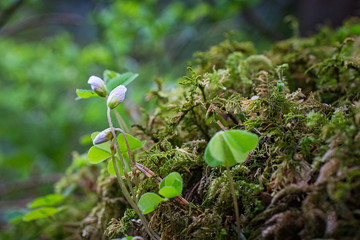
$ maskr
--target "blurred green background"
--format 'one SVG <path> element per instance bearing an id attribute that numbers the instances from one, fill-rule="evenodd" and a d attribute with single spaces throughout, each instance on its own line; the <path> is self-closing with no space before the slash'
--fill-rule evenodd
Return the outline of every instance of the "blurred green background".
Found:
<path id="1" fill-rule="evenodd" d="M 150 109 L 154 104 L 149 99 L 145 99 L 146 92 L 155 86 L 154 80 L 160 77 L 169 89 L 177 85 L 175 80 L 186 74 L 186 63 L 196 51 L 206 50 L 211 46 L 227 38 L 235 39 L 239 41 L 252 41 L 260 52 L 266 50 L 272 42 L 294 36 L 298 34 L 305 36 L 314 32 L 326 23 L 338 26 L 346 17 L 359 15 L 359 4 L 354 0 L 337 1 L 287 0 L 200 0 L 196 1 L 148 0 L 51 0 L 0 0 L 0 200 L 0 224 L 4 221 L 3 213 L 5 209 L 21 207 L 37 195 L 52 191 L 51 185 L 71 162 L 71 152 L 75 150 L 81 153 L 87 148 L 81 145 L 81 137 L 92 132 L 106 127 L 105 109 L 102 100 L 75 101 L 75 88 L 89 88 L 87 81 L 90 75 L 102 76 L 103 70 L 108 69 L 118 72 L 135 72 L 141 74 L 129 87 L 125 106 L 119 109 L 129 126 L 141 120 L 140 106 Z M 289 20 L 288 15 L 296 16 L 297 21 Z"/>

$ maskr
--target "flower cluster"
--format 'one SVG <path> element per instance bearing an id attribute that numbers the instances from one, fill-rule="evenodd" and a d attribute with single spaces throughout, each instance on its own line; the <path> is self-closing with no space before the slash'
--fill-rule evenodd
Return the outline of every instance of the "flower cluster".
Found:
<path id="1" fill-rule="evenodd" d="M 114 89 L 110 92 L 109 96 L 107 96 L 108 91 L 105 82 L 100 78 L 96 76 L 91 76 L 88 81 L 93 91 L 98 95 L 102 97 L 107 97 L 107 106 L 111 108 L 112 109 L 116 108 L 120 103 L 124 101 L 125 97 L 125 92 L 126 94 L 127 89 L 124 85 L 120 85 Z"/>

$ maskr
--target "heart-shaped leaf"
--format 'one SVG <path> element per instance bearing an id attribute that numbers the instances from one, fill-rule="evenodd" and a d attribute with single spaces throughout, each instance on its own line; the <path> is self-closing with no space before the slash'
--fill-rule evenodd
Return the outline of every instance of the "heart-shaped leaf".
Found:
<path id="1" fill-rule="evenodd" d="M 183 186 L 183 182 L 182 178 L 180 174 L 176 172 L 173 172 L 171 173 L 161 181 L 159 188 L 159 194 L 167 198 L 172 198 L 176 196 L 181 195 Z"/>
<path id="2" fill-rule="evenodd" d="M 228 130 L 226 131 L 221 131 L 215 134 L 206 147 L 204 156 L 206 161 L 209 166 L 215 167 L 220 165 L 225 166 L 232 166 L 238 163 L 244 162 L 247 158 L 249 152 L 253 150 L 258 144 L 258 138 L 255 134 L 248 132 L 240 130 Z"/>
<path id="3" fill-rule="evenodd" d="M 137 149 L 142 147 L 145 145 L 145 141 L 141 141 L 129 134 L 125 133 L 126 138 L 128 142 L 131 151 L 132 150 Z M 117 137 L 117 138 L 119 145 L 120 149 L 122 153 L 127 152 L 127 146 L 125 140 L 125 139 L 122 133 L 120 133 Z"/>
<path id="4" fill-rule="evenodd" d="M 151 212 L 155 210 L 158 205 L 162 202 L 166 200 L 162 198 L 158 195 L 154 193 L 149 192 L 144 194 L 143 194 L 139 200 L 138 205 L 139 209 L 141 210 L 143 214 L 146 214 Z"/>
<path id="5" fill-rule="evenodd" d="M 52 216 L 60 211 L 60 209 L 51 207 L 46 207 L 42 208 L 36 209 L 26 214 L 23 218 L 24 221 L 26 222 L 43 218 L 46 218 Z"/>
<path id="6" fill-rule="evenodd" d="M 60 194 L 50 194 L 36 199 L 32 201 L 29 205 L 29 208 L 35 208 L 45 206 L 52 206 L 62 202 L 64 199 L 64 197 Z"/>
<path id="7" fill-rule="evenodd" d="M 93 164 L 96 164 L 106 160 L 110 158 L 111 156 L 112 155 L 108 152 L 96 146 L 94 146 L 89 149 L 87 157 L 88 157 L 88 161 Z"/>
<path id="8" fill-rule="evenodd" d="M 214 167 L 220 166 L 222 162 L 217 160 L 211 155 L 210 151 L 210 147 L 206 147 L 204 156 L 205 160 L 209 166 Z"/>

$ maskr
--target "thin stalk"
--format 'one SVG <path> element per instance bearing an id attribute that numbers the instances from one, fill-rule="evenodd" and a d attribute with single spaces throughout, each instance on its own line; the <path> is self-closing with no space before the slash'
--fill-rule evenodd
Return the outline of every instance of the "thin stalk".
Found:
<path id="1" fill-rule="evenodd" d="M 125 197 L 130 205 L 135 211 L 140 218 L 144 225 L 145 229 L 151 238 L 157 240 L 161 238 L 148 226 L 148 222 L 144 215 L 143 215 L 135 202 L 131 197 L 129 191 L 128 191 L 124 182 L 121 175 L 119 166 L 115 156 L 115 152 L 116 152 L 113 145 L 112 144 L 111 149 L 113 164 L 119 185 Z M 110 113 L 111 109 L 108 107 L 107 111 L 107 115 L 109 126 L 113 135 L 115 147 L 117 148 L 118 154 L 120 158 L 121 163 L 124 167 L 123 169 L 125 177 L 127 173 L 126 169 L 121 153 L 118 142 L 116 138 L 116 135 L 115 130 L 112 123 Z M 128 178 L 126 178 L 128 184 L 131 191 L 133 192 L 133 190 L 130 183 Z"/>
<path id="2" fill-rule="evenodd" d="M 132 171 L 132 173 L 134 177 L 135 181 L 135 185 L 138 186 L 139 182 L 139 180 L 136 175 L 136 169 L 135 162 L 132 157 L 130 150 L 130 147 L 125 133 L 122 129 L 118 128 L 116 129 L 119 130 L 122 134 L 124 138 L 126 144 L 129 157 Z"/>
<path id="3" fill-rule="evenodd" d="M 126 166 L 124 162 L 123 157 L 120 150 L 119 143 L 118 143 L 115 131 L 111 118 L 111 110 L 109 106 L 107 109 L 107 113 L 108 123 L 112 133 L 116 149 L 118 153 L 123 170 L 127 184 L 129 188 L 134 199 L 135 199 L 135 194 L 133 190 L 132 186 L 130 182 L 128 173 L 126 169 Z"/>
<path id="4" fill-rule="evenodd" d="M 141 212 L 140 210 L 134 201 L 131 197 L 129 191 L 128 191 L 124 182 L 121 175 L 118 163 L 116 160 L 114 146 L 111 146 L 111 151 L 113 163 L 118 182 L 123 193 L 123 194 L 132 208 L 133 208 L 140 218 L 144 225 L 145 229 L 151 238 L 156 240 L 160 239 L 158 235 L 148 226 L 148 222 L 145 217 Z"/>
<path id="5" fill-rule="evenodd" d="M 226 167 L 226 172 L 229 180 L 230 188 L 231 192 L 232 192 L 234 208 L 235 210 L 236 222 L 238 234 L 238 239 L 240 240 L 244 240 L 244 239 L 241 234 L 241 230 L 240 221 L 239 211 L 236 194 L 235 192 L 234 183 L 233 179 L 231 175 L 229 166 L 227 162 L 228 161 L 225 161 Z"/>

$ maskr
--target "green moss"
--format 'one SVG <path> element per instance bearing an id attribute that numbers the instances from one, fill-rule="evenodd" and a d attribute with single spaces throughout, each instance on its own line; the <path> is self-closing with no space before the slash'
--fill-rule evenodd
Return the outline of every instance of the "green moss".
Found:
<path id="1" fill-rule="evenodd" d="M 358 158 L 359 151 L 349 152 L 345 150 L 344 142 L 351 142 L 358 128 L 354 120 L 352 107 L 354 100 L 359 100 L 358 92 L 359 74 L 356 69 L 357 63 L 354 53 L 358 51 L 350 42 L 358 40 L 347 40 L 338 44 L 333 40 L 323 41 L 317 36 L 311 39 L 293 39 L 278 43 L 264 55 L 249 55 L 249 51 L 236 51 L 234 42 L 226 41 L 208 52 L 196 54 L 189 77 L 182 81 L 183 88 L 177 91 L 178 97 L 159 106 L 157 115 L 158 125 L 152 127 L 161 130 L 164 123 L 170 126 L 172 135 L 162 136 L 170 145 L 162 148 L 158 147 L 156 152 L 149 152 L 144 163 L 157 170 L 160 176 L 169 172 L 171 168 L 181 169 L 189 165 L 189 172 L 183 169 L 183 173 L 191 179 L 191 172 L 202 173 L 202 179 L 185 183 L 185 189 L 191 189 L 199 183 L 198 192 L 192 195 L 193 201 L 201 206 L 201 212 L 211 208 L 219 214 L 223 226 L 234 222 L 226 220 L 232 210 L 232 205 L 228 181 L 222 169 L 210 169 L 200 163 L 205 145 L 201 144 L 194 148 L 192 152 L 199 155 L 194 166 L 183 156 L 174 157 L 173 149 L 180 148 L 194 141 L 207 142 L 212 135 L 222 127 L 244 129 L 261 134 L 259 147 L 254 151 L 246 164 L 234 167 L 232 171 L 237 187 L 238 199 L 241 203 L 241 213 L 244 217 L 244 232 L 250 239 L 259 238 L 259 232 L 266 238 L 273 236 L 283 239 L 294 235 L 318 237 L 329 236 L 326 219 L 339 216 L 331 210 L 347 197 L 352 188 L 347 179 L 336 183 L 322 175 L 336 176 L 336 172 L 346 170 L 347 162 L 338 165 L 331 159 L 353 155 L 348 162 L 355 165 L 354 160 Z M 324 205 L 312 203 L 322 194 L 332 197 L 323 200 Z M 171 117 L 168 104 L 180 106 L 176 108 L 175 117 Z M 327 30 L 319 34 L 332 38 L 333 31 Z M 334 149 L 335 154 L 327 159 L 326 154 L 329 149 Z M 321 192 L 313 192 L 311 185 L 316 183 Z M 358 90 L 344 92 L 342 88 L 351 88 L 350 85 Z M 329 195 L 328 189 L 329 183 L 335 190 Z M 222 232 L 235 236 L 235 232 L 224 230 Z M 188 239 L 199 235 L 186 236 L 179 234 L 183 238 Z M 296 89 L 305 85 L 304 91 Z M 316 212 L 320 215 L 316 217 L 311 212 Z M 181 166 L 176 162 L 186 162 Z M 332 229 L 331 234 L 335 234 L 336 230 Z M 325 170 L 329 168 L 333 175 Z M 250 96 L 257 96 L 253 101 Z M 210 235 L 212 230 L 206 229 Z"/>

